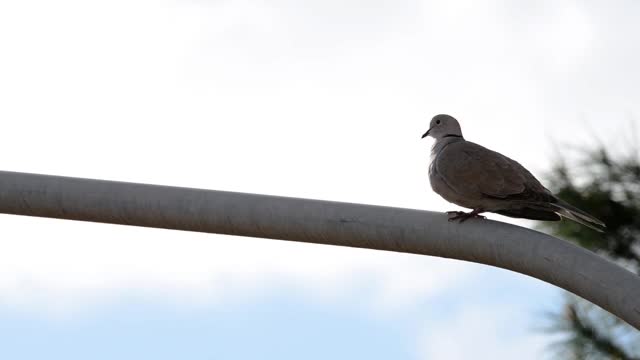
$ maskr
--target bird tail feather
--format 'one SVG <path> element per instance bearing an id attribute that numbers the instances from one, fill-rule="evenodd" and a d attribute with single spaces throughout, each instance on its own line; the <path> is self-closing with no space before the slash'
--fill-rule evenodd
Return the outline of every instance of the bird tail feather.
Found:
<path id="1" fill-rule="evenodd" d="M 605 228 L 606 226 L 603 222 L 583 211 L 561 200 L 557 200 L 559 202 L 550 204 L 555 208 L 558 214 L 567 218 L 590 228 L 599 232 L 604 232 L 602 228 Z"/>

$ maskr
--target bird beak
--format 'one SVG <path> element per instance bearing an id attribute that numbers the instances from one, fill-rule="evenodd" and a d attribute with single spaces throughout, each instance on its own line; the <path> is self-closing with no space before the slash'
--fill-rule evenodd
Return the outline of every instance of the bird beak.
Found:
<path id="1" fill-rule="evenodd" d="M 423 134 L 421 138 L 424 138 L 428 136 L 430 131 L 431 131 L 431 127 L 428 131 Z"/>

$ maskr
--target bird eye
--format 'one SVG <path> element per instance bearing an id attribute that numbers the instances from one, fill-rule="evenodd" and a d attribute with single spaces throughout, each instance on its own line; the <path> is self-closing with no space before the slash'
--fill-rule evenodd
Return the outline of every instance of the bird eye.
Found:
<path id="1" fill-rule="evenodd" d="M 440 124 L 441 122 L 442 121 L 438 120 L 437 119 L 436 124 Z"/>

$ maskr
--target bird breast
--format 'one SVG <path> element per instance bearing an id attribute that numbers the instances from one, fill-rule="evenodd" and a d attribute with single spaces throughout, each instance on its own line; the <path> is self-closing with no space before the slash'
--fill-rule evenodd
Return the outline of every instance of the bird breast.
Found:
<path id="1" fill-rule="evenodd" d="M 437 165 L 439 155 L 446 150 L 447 145 L 461 140 L 453 138 L 455 140 L 441 140 L 436 142 L 432 148 L 429 169 L 429 179 L 432 190 L 447 201 L 463 207 L 474 209 L 482 206 L 476 201 L 475 197 L 464 196 L 458 193 L 447 184 L 442 175 L 439 173 Z"/>
<path id="2" fill-rule="evenodd" d="M 436 165 L 439 151 L 433 151 L 437 149 L 435 144 L 432 150 L 430 163 L 429 168 L 429 178 L 431 187 L 433 191 L 442 197 L 446 200 L 450 202 L 458 204 L 459 202 L 458 196 L 456 194 L 446 183 L 442 177 L 439 173 Z"/>

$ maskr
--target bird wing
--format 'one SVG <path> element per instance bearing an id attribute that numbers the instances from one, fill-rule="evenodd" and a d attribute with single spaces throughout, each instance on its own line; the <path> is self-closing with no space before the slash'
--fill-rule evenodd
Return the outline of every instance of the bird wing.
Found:
<path id="1" fill-rule="evenodd" d="M 477 197 L 488 197 L 509 200 L 535 201 L 544 200 L 548 197 L 553 198 L 547 189 L 527 170 L 517 162 L 497 152 L 493 151 L 474 143 L 466 141 L 452 143 L 445 147 L 438 156 L 436 166 L 444 181 L 455 191 L 462 196 Z"/>

